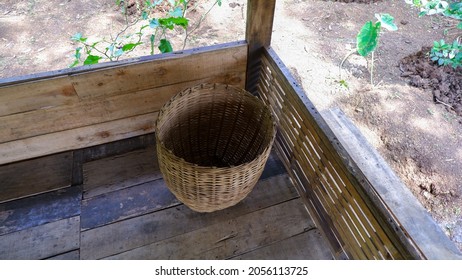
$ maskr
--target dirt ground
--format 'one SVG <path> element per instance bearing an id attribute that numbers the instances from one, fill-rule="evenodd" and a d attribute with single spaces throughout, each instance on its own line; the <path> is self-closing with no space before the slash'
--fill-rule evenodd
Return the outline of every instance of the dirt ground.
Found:
<path id="1" fill-rule="evenodd" d="M 418 11 L 410 7 L 402 0 L 372 1 L 349 1 L 299 0 L 277 0 L 272 45 L 302 85 L 308 96 L 320 110 L 335 107 L 341 108 L 357 125 L 369 141 L 380 153 L 452 240 L 462 249 L 462 117 L 457 115 L 457 108 L 439 99 L 435 102 L 439 89 L 448 81 L 415 72 L 416 67 L 407 68 L 406 63 L 423 48 L 431 46 L 433 41 L 443 38 L 450 42 L 452 38 L 444 37 L 444 30 L 454 23 L 438 17 L 417 17 Z M 4 0 L 0 4 L 0 78 L 66 68 L 71 62 L 76 45 L 68 39 L 77 32 L 96 37 L 117 33 L 123 21 L 120 11 L 114 4 L 114 0 Z M 223 0 L 223 7 L 216 7 L 197 31 L 189 37 L 187 48 L 244 39 L 245 29 L 246 0 Z M 374 13 L 388 13 L 394 16 L 399 29 L 394 32 L 383 31 L 378 49 L 375 53 L 374 87 L 369 82 L 369 63 L 362 57 L 352 54 L 339 70 L 339 64 L 348 52 L 355 47 L 356 34 L 366 21 L 375 20 Z M 211 0 L 198 1 L 198 7 L 187 15 L 196 20 L 210 6 Z M 448 90 L 454 100 L 461 100 L 460 90 Z M 145 48 L 132 52 L 132 56 L 149 54 Z M 182 41 L 179 34 L 174 40 L 176 50 Z"/>

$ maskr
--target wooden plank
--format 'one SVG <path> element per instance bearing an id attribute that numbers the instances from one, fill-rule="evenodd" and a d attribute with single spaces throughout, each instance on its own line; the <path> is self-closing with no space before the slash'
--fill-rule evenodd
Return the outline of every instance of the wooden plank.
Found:
<path id="1" fill-rule="evenodd" d="M 256 90 L 261 56 L 263 47 L 266 47 L 270 46 L 276 0 L 249 0 L 247 4 L 246 39 L 249 45 L 248 47 L 247 70 L 246 83 L 245 87 L 249 92 L 254 93 Z"/>
<path id="2" fill-rule="evenodd" d="M 83 167 L 84 171 L 84 198 L 87 199 L 91 197 L 143 183 L 156 180 L 162 177 L 159 168 L 155 145 L 144 149 L 135 151 L 121 155 L 85 163 Z"/>
<path id="3" fill-rule="evenodd" d="M 338 109 L 324 111 L 323 116 L 344 148 L 346 149 L 369 182 L 374 188 L 378 195 L 383 201 L 382 203 L 388 207 L 388 211 L 395 217 L 396 221 L 422 252 L 426 258 L 433 259 L 461 259 L 462 255 L 428 213 L 409 190 L 401 181 L 378 153 L 367 141 L 356 126 Z"/>
<path id="4" fill-rule="evenodd" d="M 152 134 L 143 135 L 104 144 L 90 147 L 83 149 L 83 162 L 93 161 L 96 160 L 117 155 L 119 155 L 140 149 L 144 149 L 150 146 L 155 146 L 155 133 L 150 133 Z"/>
<path id="5" fill-rule="evenodd" d="M 162 179 L 157 180 L 126 188 L 119 191 L 115 191 L 87 199 L 82 200 L 81 229 L 85 230 L 101 226 L 133 217 L 138 216 L 167 208 L 181 204 L 169 190 Z"/>
<path id="6" fill-rule="evenodd" d="M 282 163 L 277 155 L 274 151 L 272 151 L 269 156 L 261 176 L 259 179 L 262 180 L 275 176 L 283 174 L 287 172 L 284 167 L 283 163 Z"/>
<path id="7" fill-rule="evenodd" d="M 174 207 L 161 211 L 133 218 L 82 232 L 81 237 L 81 259 L 94 259 L 103 258 L 136 248 L 140 247 L 205 227 L 244 215 L 294 198 L 298 196 L 295 191 L 287 175 L 279 175 L 258 183 L 248 197 L 235 206 L 220 211 L 209 213 L 197 213 L 182 205 Z"/>
<path id="8" fill-rule="evenodd" d="M 419 251 L 408 245 L 411 243 L 403 243 L 399 238 L 405 238 L 405 234 L 402 232 L 397 224 L 393 224 L 393 218 L 389 219 L 389 214 L 386 209 L 381 208 L 380 202 L 376 197 L 370 185 L 367 184 L 367 181 L 361 173 L 357 172 L 357 168 L 349 155 L 340 144 L 330 128 L 319 113 L 316 108 L 306 96 L 300 86 L 292 76 L 284 64 L 270 47 L 265 50 L 265 56 L 269 58 L 268 61 L 274 72 L 279 78 L 280 82 L 279 86 L 284 92 L 293 93 L 293 100 L 294 104 L 302 108 L 300 112 L 304 113 L 306 120 L 312 127 L 312 134 L 315 138 L 315 142 L 320 145 L 323 151 L 329 154 L 330 161 L 342 177 L 342 180 L 351 182 L 354 189 L 360 195 L 362 200 L 368 205 L 369 210 L 373 213 L 373 217 L 378 220 L 380 226 L 388 237 L 405 258 L 413 257 L 417 258 L 421 257 Z"/>
<path id="9" fill-rule="evenodd" d="M 146 134 L 153 133 L 155 129 L 155 123 L 158 113 L 156 112 L 123 119 L 78 128 L 64 131 L 47 134 L 5 143 L 0 143 L 0 164 L 8 163 L 32 158 L 46 155 L 88 147 Z"/>
<path id="10" fill-rule="evenodd" d="M 64 105 L 69 105 L 78 102 L 78 97 L 70 80 L 68 77 L 58 77 L 35 82 L 30 82 L 17 85 L 7 86 L 0 86 L 0 117 L 3 116 L 40 109 L 49 108 Z"/>
<path id="11" fill-rule="evenodd" d="M 274 206 L 231 219 L 181 235 L 158 242 L 110 257 L 110 259 L 226 259 L 273 243 L 300 234 L 313 228 L 313 224 L 310 219 L 300 199 L 294 199 Z M 305 250 L 309 250 L 308 246 L 303 246 Z"/>
<path id="12" fill-rule="evenodd" d="M 63 106 L 40 110 L 31 111 L 23 114 L 0 117 L 0 142 L 5 142 L 17 140 L 45 134 L 77 128 L 135 116 L 159 111 L 164 104 L 174 95 L 183 89 L 203 81 L 194 81 L 156 88 L 109 97 L 105 99 L 97 99 L 85 100 L 81 102 L 67 106 Z M 223 77 L 214 77 L 206 80 L 207 81 L 215 80 L 221 82 Z"/>
<path id="13" fill-rule="evenodd" d="M 87 191 L 85 195 L 85 199 L 82 203 L 81 226 L 83 230 L 93 228 L 138 215 L 149 213 L 180 204 L 169 190 L 162 179 L 158 169 L 158 165 L 155 152 L 155 146 L 118 156 L 105 159 L 95 162 L 87 163 L 85 167 L 87 181 L 84 187 Z M 284 168 L 275 153 L 271 153 L 260 180 L 262 180 L 285 173 Z"/>
<path id="14" fill-rule="evenodd" d="M 7 259 L 11 260 L 20 259 L 26 260 L 33 259 L 42 259 L 80 248 L 79 247 L 80 219 L 77 215 L 76 217 L 74 217 L 50 223 L 5 235 L 0 238 L 0 259 Z"/>
<path id="15" fill-rule="evenodd" d="M 243 42 L 231 43 L 209 51 L 198 50 L 191 53 L 180 54 L 175 56 L 169 56 L 164 59 L 158 59 L 151 61 L 89 72 L 70 76 L 77 93 L 80 98 L 94 98 L 130 92 L 146 90 L 147 89 L 187 82 L 192 82 L 216 76 L 223 77 L 222 81 L 231 84 L 244 86 L 244 77 L 247 58 L 247 45 Z"/>
<path id="16" fill-rule="evenodd" d="M 232 258 L 236 260 L 331 260 L 332 256 L 329 247 L 321 233 L 318 229 L 313 229 L 269 245 L 243 254 Z"/>
<path id="17" fill-rule="evenodd" d="M 0 204 L 0 235 L 4 235 L 13 232 L 18 231 L 78 215 L 80 214 L 80 208 L 82 192 L 80 187 L 69 187 L 64 189 L 29 197 Z"/>
<path id="18" fill-rule="evenodd" d="M 64 153 L 48 156 L 27 161 L 0 166 L 0 202 L 4 202 L 10 200 L 66 187 L 71 185 L 72 161 L 72 152 Z M 8 160 L 8 156 L 4 154 L 10 152 L 7 146 L 0 144 L 0 164 Z M 50 145 L 50 143 L 43 143 L 43 145 Z M 21 147 L 22 150 L 27 147 Z"/>
<path id="19" fill-rule="evenodd" d="M 47 260 L 79 260 L 80 258 L 80 251 L 78 250 L 74 250 L 72 251 L 54 256 L 46 259 Z"/>
<path id="20" fill-rule="evenodd" d="M 238 47 L 247 43 L 243 41 L 235 41 L 226 43 L 190 49 L 163 54 L 150 55 L 120 60 L 113 62 L 105 62 L 91 65 L 87 65 L 50 71 L 19 76 L 8 77 L 0 79 L 0 85 L 3 86 L 15 85 L 39 80 L 57 78 L 57 77 L 74 75 L 87 73 L 92 71 L 108 69 L 117 67 L 133 65 L 146 62 L 150 62 L 158 60 L 166 60 L 172 58 L 180 58 L 183 56 L 193 55 L 198 53 L 211 52 L 224 48 L 229 48 Z"/>

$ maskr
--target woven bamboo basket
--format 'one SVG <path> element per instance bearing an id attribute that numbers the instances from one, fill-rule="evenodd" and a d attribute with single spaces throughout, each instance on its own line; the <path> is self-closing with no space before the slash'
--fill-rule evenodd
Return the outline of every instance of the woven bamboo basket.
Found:
<path id="1" fill-rule="evenodd" d="M 179 93 L 163 106 L 159 114 L 156 126 L 156 138 L 158 158 L 161 172 L 168 187 L 177 198 L 191 209 L 200 212 L 211 212 L 233 206 L 245 198 L 251 191 L 260 177 L 270 152 L 276 133 L 275 124 L 269 110 L 260 100 L 244 90 L 232 86 L 221 84 L 200 84 Z"/>

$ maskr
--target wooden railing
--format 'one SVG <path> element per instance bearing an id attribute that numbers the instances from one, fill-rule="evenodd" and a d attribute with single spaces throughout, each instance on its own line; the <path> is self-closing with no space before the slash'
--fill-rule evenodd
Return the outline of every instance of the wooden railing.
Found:
<path id="1" fill-rule="evenodd" d="M 278 133 L 275 143 L 278 153 L 311 214 L 330 242 L 335 257 L 340 258 L 365 259 L 456 259 L 461 257 L 459 252 L 403 184 L 399 180 L 384 161 L 368 143 L 354 125 L 339 110 L 329 111 L 322 115 L 318 112 L 282 62 L 271 48 L 267 48 L 263 53 L 258 86 L 258 92 L 262 99 L 270 106 L 277 121 Z"/>
<path id="2" fill-rule="evenodd" d="M 154 131 L 154 124 L 161 106 L 176 93 L 185 88 L 203 82 L 218 82 L 244 87 L 247 58 L 247 45 L 244 41 L 236 42 L 190 50 L 174 54 L 145 57 L 116 64 L 110 63 L 27 76 L 0 80 L 0 165 L 60 152 L 73 150 L 147 134 Z"/>

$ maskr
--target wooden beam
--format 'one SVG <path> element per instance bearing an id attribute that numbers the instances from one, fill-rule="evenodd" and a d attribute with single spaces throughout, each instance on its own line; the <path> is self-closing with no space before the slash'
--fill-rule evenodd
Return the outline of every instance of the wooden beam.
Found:
<path id="1" fill-rule="evenodd" d="M 67 151 L 83 148 L 115 141 L 146 134 L 153 133 L 155 129 L 155 122 L 157 118 L 158 112 L 126 118 L 103 123 L 62 131 L 41 135 L 19 140 L 4 143 L 0 143 L 0 165 L 3 164 L 42 156 Z"/>
<path id="2" fill-rule="evenodd" d="M 148 148 L 130 152 L 123 155 L 105 158 L 98 160 L 83 164 L 84 180 L 83 190 L 85 199 L 117 190 L 136 185 L 141 184 L 161 178 L 155 145 Z"/>
<path id="3" fill-rule="evenodd" d="M 93 67 L 86 67 L 70 70 L 53 72 L 11 79 L 0 85 L 0 164 L 4 164 L 49 154 L 97 145 L 153 132 L 157 112 L 168 99 L 181 90 L 199 83 L 224 83 L 244 87 L 247 56 L 247 43 L 240 41 L 210 47 L 200 48 L 163 56 L 154 56 L 117 64 L 111 63 Z M 152 116 L 150 123 L 142 116 Z M 122 126 L 116 128 L 115 123 Z M 79 181 L 77 172 L 75 178 Z"/>
<path id="4" fill-rule="evenodd" d="M 82 192 L 80 187 L 75 186 L 59 190 L 21 199 L 15 200 L 0 204 L 0 218 L 1 216 L 0 236 L 14 232 L 23 230 L 44 224 L 72 217 L 80 214 Z M 44 177 L 43 174 L 52 175 L 52 171 L 39 173 Z"/>
<path id="5" fill-rule="evenodd" d="M 0 167 L 0 202 L 3 202 L 49 191 L 64 188 L 71 185 L 72 157 L 72 153 L 67 152 L 21 162 L 5 165 Z M 9 157 L 6 155 L 8 147 L 4 145 L 0 144 L 0 165 L 4 159 Z M 28 147 L 19 145 L 16 156 L 22 157 L 27 155 Z M 50 145 L 48 142 L 43 145 Z M 20 153 L 27 153 L 23 155 Z"/>
<path id="6" fill-rule="evenodd" d="M 225 219 L 220 222 L 206 227 L 131 250 L 115 256 L 111 256 L 110 259 L 206 259 L 228 259 L 291 237 L 299 235 L 313 228 L 313 224 L 304 208 L 300 199 L 295 199 L 270 207 L 266 208 L 231 219 Z M 305 252 L 312 249 L 307 247 L 303 248 Z M 272 257 L 277 258 L 277 253 Z"/>
<path id="7" fill-rule="evenodd" d="M 255 93 L 257 84 L 260 65 L 260 58 L 264 47 L 270 46 L 273 26 L 273 23 L 276 0 L 249 0 L 247 6 L 246 40 L 248 44 L 247 74 L 246 79 L 246 90 L 252 93 Z"/>
<path id="8" fill-rule="evenodd" d="M 409 190 L 401 181 L 391 169 L 385 161 L 371 145 L 367 141 L 356 126 L 349 120 L 341 110 L 337 109 L 333 109 L 322 112 L 323 117 L 331 128 L 341 145 L 344 147 L 358 167 L 360 172 L 363 173 L 368 182 L 374 189 L 375 196 L 382 202 L 380 204 L 387 208 L 390 218 L 400 225 L 400 229 L 410 240 L 406 242 L 415 242 L 416 247 L 421 251 L 425 258 L 432 259 L 462 259 L 462 255 L 428 213 Z"/>
<path id="9" fill-rule="evenodd" d="M 218 223 L 241 216 L 296 198 L 297 195 L 289 179 L 286 175 L 280 175 L 258 182 L 248 197 L 236 205 L 230 208 L 210 213 L 198 213 L 191 210 L 184 205 L 174 207 L 110 224 L 82 232 L 81 237 L 81 259 L 94 259 L 103 258 L 139 247 L 148 245 L 159 241 L 206 227 Z M 310 222 L 310 228 L 315 225 Z"/>
<path id="10" fill-rule="evenodd" d="M 42 259 L 58 255 L 67 252 L 78 249 L 80 241 L 79 237 L 80 233 L 80 217 L 76 216 L 70 218 L 49 223 L 24 230 L 5 235 L 0 238 L 0 259 L 9 260 L 29 260 Z"/>

